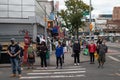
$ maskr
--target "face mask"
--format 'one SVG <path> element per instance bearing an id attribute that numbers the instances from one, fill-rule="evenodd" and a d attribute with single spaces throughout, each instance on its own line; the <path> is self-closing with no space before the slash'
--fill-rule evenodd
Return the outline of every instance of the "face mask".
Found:
<path id="1" fill-rule="evenodd" d="M 11 41 L 12 44 L 14 44 L 14 41 Z"/>

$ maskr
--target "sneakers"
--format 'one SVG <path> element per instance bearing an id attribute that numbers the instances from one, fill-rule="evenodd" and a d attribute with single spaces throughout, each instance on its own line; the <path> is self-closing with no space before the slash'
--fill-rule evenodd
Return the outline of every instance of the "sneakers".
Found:
<path id="1" fill-rule="evenodd" d="M 78 64 L 74 63 L 75 66 Z"/>
<path id="2" fill-rule="evenodd" d="M 16 77 L 18 75 L 15 74 L 11 74 L 10 77 Z M 20 74 L 18 76 L 19 78 L 23 75 Z"/>
<path id="3" fill-rule="evenodd" d="M 77 64 L 79 67 L 80 63 L 74 63 L 75 67 Z"/>
<path id="4" fill-rule="evenodd" d="M 47 70 L 47 67 L 43 68 L 46 70 Z"/>
<path id="5" fill-rule="evenodd" d="M 11 74 L 10 77 L 16 77 L 16 74 Z"/>
<path id="6" fill-rule="evenodd" d="M 22 75 L 20 74 L 18 75 L 19 79 Z"/>

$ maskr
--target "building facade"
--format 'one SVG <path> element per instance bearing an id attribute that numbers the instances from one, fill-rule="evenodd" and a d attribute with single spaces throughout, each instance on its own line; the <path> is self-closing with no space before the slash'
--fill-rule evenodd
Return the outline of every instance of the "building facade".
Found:
<path id="1" fill-rule="evenodd" d="M 43 1 L 39 0 L 0 0 L 0 41 L 4 41 L 1 39 L 6 38 L 3 40 L 7 40 L 8 37 L 6 36 L 18 36 L 22 38 L 23 38 L 26 31 L 28 31 L 30 36 L 32 37 L 34 41 L 35 41 L 37 34 L 44 34 L 44 29 L 46 22 L 44 20 L 45 16 L 45 12 L 47 17 L 48 18 L 51 12 L 52 10 L 53 12 L 53 1 L 41 0 Z"/>

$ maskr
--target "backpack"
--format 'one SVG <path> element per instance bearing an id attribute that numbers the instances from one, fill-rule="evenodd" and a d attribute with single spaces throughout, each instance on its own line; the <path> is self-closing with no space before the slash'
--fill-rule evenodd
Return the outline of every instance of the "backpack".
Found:
<path id="1" fill-rule="evenodd" d="M 99 53 L 102 54 L 103 52 L 103 54 L 107 52 L 106 50 L 107 48 L 105 45 L 101 44 L 99 46 Z"/>

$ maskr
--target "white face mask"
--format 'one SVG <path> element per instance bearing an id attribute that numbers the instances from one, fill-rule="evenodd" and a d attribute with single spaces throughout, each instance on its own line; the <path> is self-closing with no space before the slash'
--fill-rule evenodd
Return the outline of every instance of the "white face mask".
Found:
<path id="1" fill-rule="evenodd" d="M 32 47 L 32 44 L 30 44 L 30 47 Z"/>

